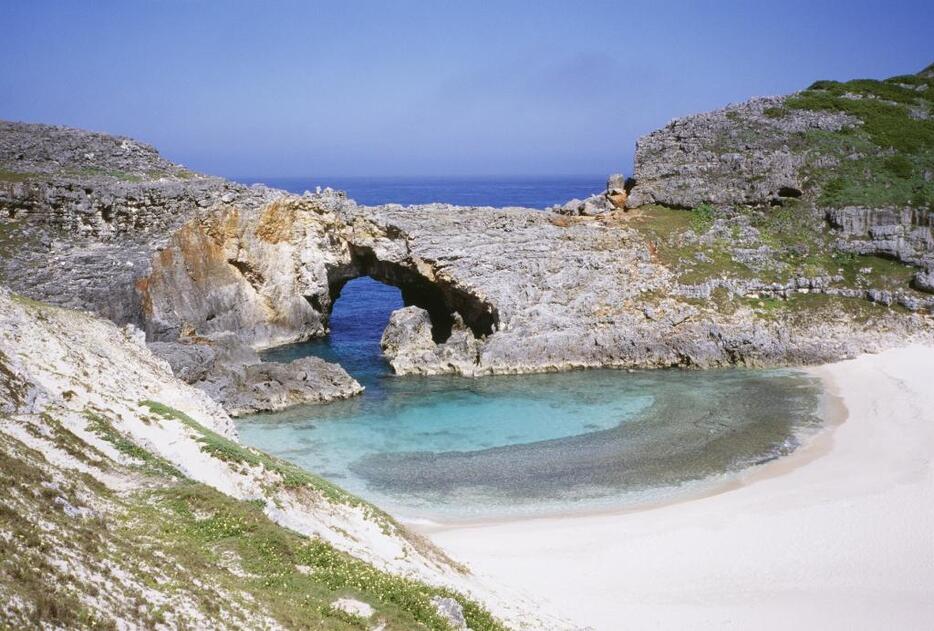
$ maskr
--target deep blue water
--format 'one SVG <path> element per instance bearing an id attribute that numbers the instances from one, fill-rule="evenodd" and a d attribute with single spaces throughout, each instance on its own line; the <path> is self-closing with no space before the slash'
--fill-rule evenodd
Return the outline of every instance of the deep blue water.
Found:
<path id="1" fill-rule="evenodd" d="M 816 413 L 820 390 L 815 379 L 793 371 L 718 370 L 714 371 L 637 371 L 592 370 L 557 374 L 471 378 L 452 377 L 401 377 L 392 375 L 379 350 L 379 340 L 392 310 L 403 306 L 399 291 L 365 277 L 347 283 L 334 307 L 328 338 L 265 351 L 265 360 L 286 361 L 312 353 L 340 363 L 367 388 L 362 396 L 350 400 L 241 419 L 238 424 L 242 440 L 321 474 L 349 490 L 407 516 L 454 519 L 551 512 L 659 500 L 794 450 L 800 436 L 821 426 Z"/>
<path id="2" fill-rule="evenodd" d="M 307 190 L 314 191 L 316 186 L 329 187 L 347 192 L 348 196 L 364 205 L 395 203 L 406 205 L 440 202 L 469 206 L 520 206 L 532 208 L 544 208 L 557 204 L 562 204 L 574 198 L 582 199 L 605 189 L 606 175 L 589 176 L 488 178 L 484 177 L 361 177 L 293 178 L 234 178 L 244 184 L 261 183 L 298 194 Z"/>

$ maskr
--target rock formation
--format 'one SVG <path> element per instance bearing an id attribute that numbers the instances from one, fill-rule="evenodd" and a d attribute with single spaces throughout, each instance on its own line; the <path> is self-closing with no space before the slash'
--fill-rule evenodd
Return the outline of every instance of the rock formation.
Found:
<path id="1" fill-rule="evenodd" d="M 635 158 L 635 184 L 626 203 L 630 207 L 654 204 L 690 209 L 706 203 L 719 207 L 785 205 L 796 200 L 803 202 L 795 211 L 826 219 L 838 232 L 837 250 L 861 254 L 877 254 L 929 269 L 934 261 L 932 218 L 934 211 L 934 87 L 929 67 L 917 74 L 893 77 L 884 81 L 860 80 L 847 82 L 819 81 L 803 91 L 786 97 L 759 98 L 712 112 L 674 120 L 665 127 L 638 140 Z M 915 287 L 927 287 L 920 271 Z"/>
<path id="2" fill-rule="evenodd" d="M 194 174 L 134 140 L 51 126 L 0 122 L 0 452 L 2 548 L 0 593 L 13 626 L 204 626 L 209 619 L 232 627 L 274 627 L 284 607 L 300 607 L 302 616 L 355 616 L 378 625 L 390 615 L 405 629 L 423 624 L 499 629 L 499 623 L 463 594 L 478 598 L 527 628 L 563 628 L 559 621 L 543 621 L 524 603 L 505 603 L 449 559 L 376 509 L 309 473 L 238 443 L 230 415 L 353 396 L 361 387 L 341 367 L 311 357 L 280 365 L 261 362 L 256 349 L 325 335 L 334 301 L 348 279 L 367 275 L 400 288 L 406 306 L 392 314 L 380 345 L 397 373 L 487 375 L 601 367 L 780 365 L 828 361 L 931 336 L 934 295 L 932 74 L 929 70 L 884 81 L 820 82 L 795 95 L 762 99 L 679 120 L 638 141 L 634 181 L 612 175 L 606 191 L 553 212 L 519 208 L 361 206 L 332 190 L 297 196 Z M 388 584 L 406 597 L 388 608 L 376 595 Z"/>
<path id="3" fill-rule="evenodd" d="M 16 148 L 5 152 L 4 235 L 8 250 L 1 267 L 7 282 L 32 297 L 87 309 L 143 329 L 156 350 L 175 357 L 179 374 L 225 400 L 231 411 L 258 409 L 349 394 L 355 386 L 325 365 L 236 369 L 219 378 L 208 376 L 209 348 L 239 343 L 256 349 L 325 335 L 333 302 L 349 279 L 365 274 L 400 288 L 407 309 L 393 316 L 382 343 L 396 372 L 483 374 L 536 372 L 598 366 L 637 367 L 801 364 L 829 360 L 930 334 L 930 247 L 930 207 L 909 205 L 929 194 L 920 160 L 932 147 L 901 139 L 906 166 L 881 143 L 879 113 L 925 137 L 929 78 L 914 76 L 858 85 L 819 83 L 798 95 L 760 99 L 676 121 L 638 141 L 634 182 L 612 175 L 605 192 L 563 209 L 564 215 L 528 209 L 467 208 L 444 205 L 364 207 L 331 190 L 299 196 L 187 174 L 144 149 L 129 152 L 146 158 L 107 158 L 102 168 L 134 168 L 141 182 L 127 182 L 112 173 L 81 181 L 61 166 L 84 158 L 72 149 L 38 151 L 23 139 L 35 134 L 40 144 L 108 146 L 118 156 L 125 141 L 69 130 L 6 124 L 1 144 Z M 879 188 L 861 178 L 867 161 L 879 160 L 922 188 Z M 271 394 L 257 383 L 276 383 L 272 390 L 294 392 L 291 383 L 312 384 L 296 397 Z M 892 203 L 861 206 L 839 202 L 872 197 Z M 153 211 L 150 202 L 129 203 L 143 195 L 166 202 Z M 874 255 L 897 258 L 918 268 L 912 269 Z M 903 101 L 879 105 L 880 93 Z M 857 156 L 843 153 L 849 142 L 861 149 Z M 24 245 L 10 250 L 11 238 Z"/>
<path id="4" fill-rule="evenodd" d="M 242 342 L 232 333 L 221 333 L 208 338 L 190 337 L 178 342 L 151 342 L 148 347 L 154 354 L 166 360 L 176 376 L 206 392 L 232 416 L 279 410 L 299 404 L 328 402 L 355 396 L 363 391 L 363 387 L 340 366 L 315 357 L 304 357 L 288 363 L 263 362 L 255 350 Z"/>

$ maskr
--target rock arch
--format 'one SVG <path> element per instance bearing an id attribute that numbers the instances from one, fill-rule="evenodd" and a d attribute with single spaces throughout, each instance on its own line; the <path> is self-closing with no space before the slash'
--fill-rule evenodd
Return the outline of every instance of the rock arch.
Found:
<path id="1" fill-rule="evenodd" d="M 173 235 L 167 247 L 153 257 L 151 273 L 136 286 L 144 306 L 145 327 L 150 340 L 172 340 L 183 335 L 208 336 L 232 331 L 247 345 L 263 347 L 324 336 L 333 305 L 345 283 L 365 275 L 400 289 L 405 305 L 424 308 L 430 316 L 434 342 L 447 341 L 458 319 L 479 339 L 496 332 L 500 318 L 495 306 L 476 293 L 449 280 L 435 263 L 410 256 L 407 236 L 399 230 L 367 224 L 361 231 L 353 203 L 318 197 L 286 197 L 253 209 L 226 207 L 197 218 Z"/>
<path id="2" fill-rule="evenodd" d="M 348 243 L 349 263 L 330 270 L 328 276 L 328 290 L 330 301 L 324 316 L 328 317 L 332 306 L 342 288 L 348 281 L 361 276 L 368 276 L 376 280 L 399 289 L 405 306 L 417 306 L 427 311 L 431 320 L 433 340 L 438 343 L 444 342 L 450 337 L 456 313 L 477 338 L 485 337 L 495 331 L 498 321 L 498 314 L 494 307 L 477 296 L 438 277 L 425 267 L 381 258 L 373 247 Z"/>

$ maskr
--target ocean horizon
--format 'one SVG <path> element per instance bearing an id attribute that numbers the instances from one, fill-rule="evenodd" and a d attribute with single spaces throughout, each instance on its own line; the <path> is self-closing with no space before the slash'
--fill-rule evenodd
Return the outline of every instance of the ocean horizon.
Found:
<path id="1" fill-rule="evenodd" d="M 348 196 L 363 205 L 378 205 L 392 203 L 406 205 L 440 203 L 469 206 L 518 206 L 541 209 L 565 203 L 574 198 L 582 199 L 605 190 L 607 174 L 596 175 L 554 176 L 407 176 L 291 177 L 234 177 L 234 181 L 248 185 L 260 183 L 296 194 L 327 187 L 346 192 Z"/>

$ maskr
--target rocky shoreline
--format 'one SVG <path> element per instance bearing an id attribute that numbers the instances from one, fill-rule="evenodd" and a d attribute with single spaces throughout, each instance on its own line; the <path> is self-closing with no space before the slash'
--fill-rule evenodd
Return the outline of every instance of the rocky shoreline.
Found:
<path id="1" fill-rule="evenodd" d="M 400 288 L 407 308 L 395 314 L 383 337 L 383 351 L 398 374 L 508 374 L 602 367 L 628 368 L 798 365 L 829 361 L 930 336 L 934 297 L 929 292 L 933 242 L 930 206 L 826 207 L 827 175 L 842 159 L 826 138 L 859 136 L 868 125 L 857 113 L 794 106 L 813 89 L 793 96 L 759 99 L 675 121 L 638 141 L 634 177 L 611 176 L 605 193 L 549 211 L 460 207 L 444 205 L 366 207 L 332 190 L 294 195 L 260 186 L 249 187 L 192 173 L 161 158 L 153 148 L 122 138 L 50 126 L 4 123 L 0 130 L 2 281 L 29 297 L 91 312 L 142 329 L 153 351 L 167 358 L 179 376 L 212 394 L 234 415 L 354 395 L 361 389 L 343 370 L 314 360 L 273 367 L 260 362 L 253 349 L 325 336 L 331 307 L 345 281 L 364 274 Z M 918 97 L 910 118 L 928 125 L 930 93 L 912 87 Z M 928 90 L 930 70 L 913 77 Z"/>
<path id="2" fill-rule="evenodd" d="M 46 125 L 0 122 L 0 471 L 7 492 L 1 495 L 4 618 L 10 625 L 274 628 L 309 619 L 397 628 L 571 629 L 521 598 L 495 590 L 384 513 L 314 474 L 239 443 L 232 416 L 356 396 L 363 388 L 340 366 L 312 357 L 281 364 L 262 362 L 258 349 L 325 336 L 335 300 L 348 280 L 365 275 L 400 288 L 405 306 L 392 314 L 380 345 L 396 374 L 492 375 L 607 367 L 636 368 L 798 365 L 820 363 L 934 338 L 934 66 L 922 72 L 881 81 L 819 82 L 794 95 L 761 99 L 678 120 L 639 140 L 633 177 L 611 176 L 604 192 L 551 209 L 457 207 L 443 204 L 362 206 L 330 189 L 297 195 L 193 173 L 133 139 Z"/>

